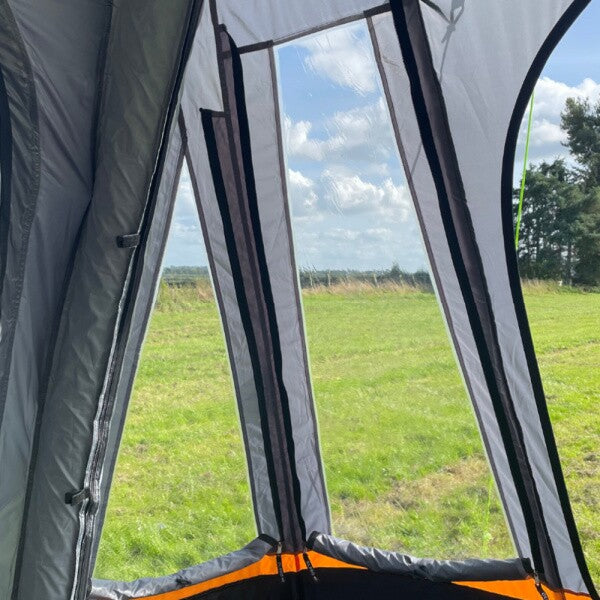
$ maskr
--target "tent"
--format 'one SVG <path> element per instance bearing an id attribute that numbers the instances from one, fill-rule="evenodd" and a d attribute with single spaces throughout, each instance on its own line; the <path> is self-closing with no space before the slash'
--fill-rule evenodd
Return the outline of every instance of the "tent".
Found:
<path id="1" fill-rule="evenodd" d="M 0 600 L 94 600 L 218 598 L 440 598 L 597 599 L 579 541 L 552 432 L 523 302 L 514 250 L 511 199 L 515 145 L 522 114 L 546 59 L 588 0 L 98 0 L 0 0 L 0 166 Z M 514 560 L 434 561 L 359 546 L 333 537 L 320 456 L 290 227 L 274 49 L 284 42 L 358 19 L 368 26 L 394 130 L 432 268 L 436 290 L 473 405 L 516 548 Z M 242 550 L 167 577 L 130 582 L 96 581 L 91 578 L 131 386 L 155 292 L 179 174 L 184 157 L 189 165 L 229 352 L 248 463 L 258 537 Z"/>

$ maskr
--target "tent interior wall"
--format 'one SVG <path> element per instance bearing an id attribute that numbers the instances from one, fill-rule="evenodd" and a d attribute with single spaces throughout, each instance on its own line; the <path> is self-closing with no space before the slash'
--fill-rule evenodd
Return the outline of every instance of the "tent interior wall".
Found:
<path id="1" fill-rule="evenodd" d="M 590 0 L 489 1 L 457 0 L 251 0 L 112 0 L 0 0 L 0 157 L 2 168 L 0 211 L 0 600 L 96 600 L 214 598 L 350 598 L 436 595 L 442 598 L 597 598 L 578 537 L 556 449 L 523 302 L 513 241 L 512 170 L 518 127 L 533 86 L 550 52 Z M 276 45 L 355 20 L 366 21 L 394 131 L 425 244 L 436 290 L 484 442 L 515 545 L 515 560 L 434 561 L 358 546 L 333 537 L 321 458 L 291 230 L 275 54 Z M 241 550 L 169 576 L 125 582 L 91 580 L 135 369 L 154 300 L 183 158 L 189 167 L 229 354 L 248 463 L 258 538 Z"/>

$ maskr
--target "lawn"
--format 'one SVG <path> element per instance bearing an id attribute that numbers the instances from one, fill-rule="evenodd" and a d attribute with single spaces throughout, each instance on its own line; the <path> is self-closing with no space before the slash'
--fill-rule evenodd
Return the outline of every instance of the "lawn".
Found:
<path id="1" fill-rule="evenodd" d="M 323 456 L 336 535 L 354 541 L 423 556 L 459 558 L 470 556 L 508 557 L 514 554 L 472 415 L 434 296 L 409 289 L 347 289 L 305 293 L 304 299 L 313 381 L 319 418 Z M 96 569 L 95 577 L 126 579 L 166 574 L 240 547 L 255 535 L 239 427 L 218 313 L 206 290 L 163 288 L 150 326 L 133 395 Z M 542 286 L 528 286 L 526 299 L 551 412 L 576 515 L 593 574 L 600 581 L 600 380 L 600 295 Z"/>

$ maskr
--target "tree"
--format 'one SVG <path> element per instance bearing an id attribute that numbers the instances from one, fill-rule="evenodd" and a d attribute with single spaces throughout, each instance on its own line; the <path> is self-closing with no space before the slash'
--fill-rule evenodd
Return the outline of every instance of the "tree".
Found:
<path id="1" fill-rule="evenodd" d="M 566 144 L 577 163 L 578 182 L 583 194 L 576 224 L 576 241 L 577 259 L 574 276 L 576 283 L 591 285 L 600 285 L 600 101 L 593 105 L 586 99 L 571 99 L 567 100 L 565 108 L 561 116 L 561 126 L 567 136 Z"/>
<path id="2" fill-rule="evenodd" d="M 575 244 L 579 227 L 578 220 L 582 202 L 582 195 L 576 181 L 576 176 L 561 158 L 550 163 L 544 162 L 536 166 L 531 166 L 527 171 L 520 239 L 518 251 L 521 274 L 525 277 L 532 278 L 562 280 L 570 284 L 573 277 L 575 258 Z M 514 191 L 515 204 L 518 204 L 519 190 Z"/>

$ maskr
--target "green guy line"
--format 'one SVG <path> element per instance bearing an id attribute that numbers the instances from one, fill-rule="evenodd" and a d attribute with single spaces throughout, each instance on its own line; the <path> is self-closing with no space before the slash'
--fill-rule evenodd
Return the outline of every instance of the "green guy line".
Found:
<path id="1" fill-rule="evenodd" d="M 522 217 L 522 213 L 527 169 L 529 150 L 533 111 L 534 105 L 534 98 L 535 92 L 532 92 L 530 103 L 526 140 L 522 177 L 519 197 L 519 201 L 515 232 L 515 246 L 518 251 L 519 239 L 519 235 Z"/>

